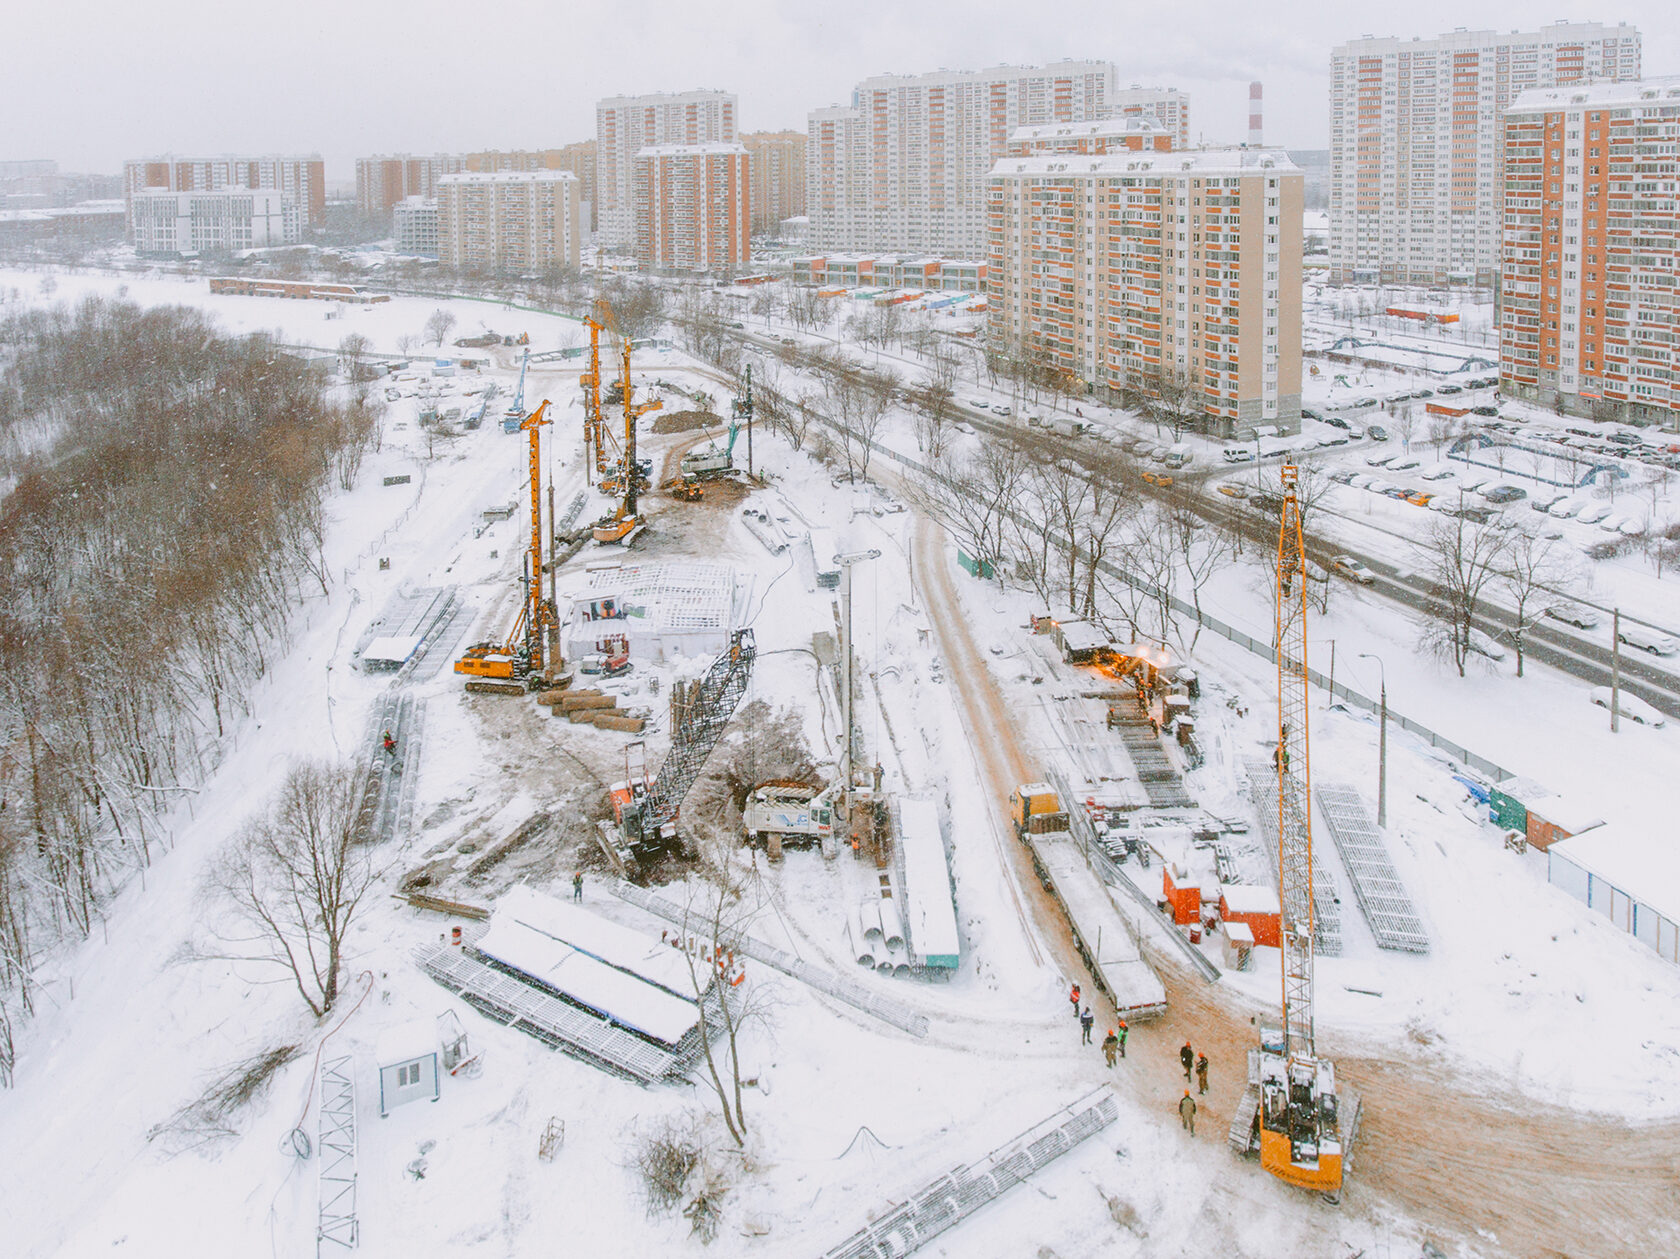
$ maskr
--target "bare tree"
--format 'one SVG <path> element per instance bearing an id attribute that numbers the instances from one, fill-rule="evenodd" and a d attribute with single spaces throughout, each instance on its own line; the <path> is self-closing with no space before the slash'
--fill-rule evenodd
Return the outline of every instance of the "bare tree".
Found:
<path id="1" fill-rule="evenodd" d="M 397 337 L 396 342 L 399 352 L 405 357 L 411 354 L 418 344 L 416 337 L 410 333 L 403 333 Z"/>
<path id="2" fill-rule="evenodd" d="M 376 878 L 372 863 L 360 840 L 361 775 L 351 767 L 306 761 L 293 767 L 268 809 L 246 824 L 212 864 L 207 887 L 245 932 L 219 941 L 232 952 L 213 954 L 268 964 L 290 975 L 306 1005 L 318 1019 L 332 1009 L 339 995 L 345 939 L 359 905 Z"/>
<path id="3" fill-rule="evenodd" d="M 1423 640 L 1449 658 L 1463 678 L 1470 649 L 1471 632 L 1484 598 L 1503 570 L 1508 543 L 1505 533 L 1468 522 L 1462 515 L 1435 515 L 1423 528 L 1422 536 L 1414 543 L 1432 578 L 1434 599 L 1426 610 L 1430 618 Z"/>
<path id="4" fill-rule="evenodd" d="M 1162 522 L 1189 586 L 1196 622 L 1187 648 L 1193 652 L 1202 628 L 1201 590 L 1232 554 L 1231 538 L 1224 530 L 1211 527 L 1198 511 L 1193 510 L 1177 487 L 1165 504 Z"/>
<path id="5" fill-rule="evenodd" d="M 1027 459 L 1013 443 L 995 442 L 984 445 L 976 458 L 959 460 L 946 453 L 930 458 L 928 472 L 912 479 L 912 493 L 920 508 L 940 521 L 969 555 L 992 563 L 1001 583 L 1003 569 L 1005 518 L 1022 489 Z"/>
<path id="6" fill-rule="evenodd" d="M 428 318 L 424 327 L 424 336 L 436 346 L 441 346 L 445 338 L 456 324 L 455 316 L 448 311 L 438 307 Z"/>
<path id="7" fill-rule="evenodd" d="M 1523 531 L 1515 531 L 1505 547 L 1499 561 L 1498 584 L 1510 601 L 1515 615 L 1514 641 L 1517 677 L 1524 676 L 1526 632 L 1538 619 L 1538 605 L 1545 597 L 1560 592 L 1560 588 L 1573 580 L 1572 567 L 1562 551 L 1549 539 Z"/>

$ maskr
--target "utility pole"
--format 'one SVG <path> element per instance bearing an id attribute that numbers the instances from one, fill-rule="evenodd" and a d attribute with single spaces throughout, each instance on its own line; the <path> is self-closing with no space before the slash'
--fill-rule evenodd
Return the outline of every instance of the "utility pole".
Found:
<path id="1" fill-rule="evenodd" d="M 842 712 L 844 727 L 841 806 L 849 819 L 851 811 L 855 768 L 852 605 L 852 569 L 855 564 L 880 558 L 880 550 L 869 550 L 838 554 L 834 558 L 841 570 L 842 633 Z"/>
<path id="2" fill-rule="evenodd" d="M 1619 693 L 1620 659 L 1619 606 L 1613 610 L 1612 659 L 1612 672 L 1610 710 L 1611 732 L 1619 732 Z"/>

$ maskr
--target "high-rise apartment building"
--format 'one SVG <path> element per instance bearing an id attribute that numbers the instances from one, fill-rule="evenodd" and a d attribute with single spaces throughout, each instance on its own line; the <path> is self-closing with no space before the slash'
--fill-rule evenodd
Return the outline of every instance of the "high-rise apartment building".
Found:
<path id="1" fill-rule="evenodd" d="M 1502 393 L 1598 419 L 1648 419 L 1680 428 L 1680 293 L 1675 282 L 1680 266 L 1680 76 L 1629 83 L 1585 84 L 1526 92 L 1513 101 L 1505 115 L 1504 235 L 1499 313 Z"/>
<path id="2" fill-rule="evenodd" d="M 398 202 L 392 207 L 393 229 L 398 252 L 436 258 L 439 254 L 439 210 L 437 199 L 413 196 Z"/>
<path id="3" fill-rule="evenodd" d="M 1209 434 L 1247 437 L 1260 425 L 1295 432 L 1300 420 L 1302 177 L 1282 151 L 1238 149 L 1005 157 L 991 176 L 988 337 L 996 353 L 1033 355 L 1112 401 L 1180 379 L 1200 386 Z"/>
<path id="4" fill-rule="evenodd" d="M 637 153 L 634 164 L 635 254 L 644 267 L 692 271 L 724 271 L 740 266 L 750 258 L 750 161 L 747 149 L 738 144 L 648 146 Z"/>
<path id="5" fill-rule="evenodd" d="M 1066 61 L 1043 67 L 1000 66 L 988 70 L 873 77 L 857 84 L 850 107 L 814 110 L 808 117 L 807 196 L 811 245 L 818 250 L 901 250 L 955 257 L 978 257 L 985 250 L 988 179 L 994 161 L 1005 154 L 1009 138 L 1019 127 L 1104 119 L 1115 107 L 1115 70 L 1111 62 Z"/>
<path id="6" fill-rule="evenodd" d="M 750 155 L 752 220 L 751 229 L 754 234 L 775 235 L 784 220 L 806 214 L 806 134 L 795 131 L 743 133 L 740 141 Z"/>
<path id="7" fill-rule="evenodd" d="M 1335 47 L 1331 64 L 1331 281 L 1362 281 L 1490 286 L 1499 265 L 1503 167 L 1501 114 L 1522 91 L 1594 80 L 1631 80 L 1640 77 L 1641 33 L 1626 24 L 1557 23 L 1533 32 L 1456 31 L 1431 40 L 1359 39 Z"/>
<path id="8" fill-rule="evenodd" d="M 513 274 L 538 274 L 553 268 L 577 268 L 580 262 L 582 229 L 579 181 L 568 171 L 534 171 L 530 172 L 465 172 L 444 177 L 437 185 L 438 257 L 447 266 Z"/>
<path id="9" fill-rule="evenodd" d="M 1145 88 L 1135 84 L 1128 88 L 1116 90 L 1111 95 L 1110 113 L 1117 118 L 1151 118 L 1174 139 L 1173 148 L 1182 149 L 1190 147 L 1190 104 L 1188 95 L 1174 88 Z"/>
<path id="10" fill-rule="evenodd" d="M 169 155 L 124 162 L 124 198 L 130 207 L 130 231 L 133 231 L 132 205 L 136 193 L 150 189 L 178 192 L 203 192 L 227 189 L 256 189 L 280 191 L 292 197 L 303 226 L 320 225 L 325 215 L 324 163 L 318 154 L 299 156 L 224 156 L 212 158 L 182 158 Z"/>
<path id="11" fill-rule="evenodd" d="M 359 158 L 356 163 L 356 190 L 358 209 L 363 218 L 378 221 L 390 220 L 396 204 L 410 197 L 435 198 L 438 181 L 445 176 L 467 169 L 465 158 L 459 155 L 441 154 L 425 155 L 395 154 Z"/>
<path id="12" fill-rule="evenodd" d="M 1167 152 L 1182 146 L 1175 144 L 1176 135 L 1163 126 L 1153 116 L 1127 116 L 1088 122 L 1047 124 L 1017 129 L 1009 138 L 1008 154 L 1012 156 L 1034 156 L 1054 154 L 1104 155 L 1113 152 Z"/>
<path id="13" fill-rule="evenodd" d="M 129 217 L 136 252 L 157 255 L 222 254 L 240 250 L 296 244 L 300 238 L 300 216 L 297 201 L 288 191 L 228 187 L 207 191 L 177 191 L 143 187 L 134 192 L 129 203 Z"/>
<path id="14" fill-rule="evenodd" d="M 695 91 L 684 93 L 605 98 L 597 103 L 596 170 L 596 221 L 603 244 L 625 247 L 634 243 L 636 226 L 634 192 L 635 156 L 646 147 L 719 143 L 732 144 L 738 141 L 738 104 L 735 95 L 719 91 Z"/>

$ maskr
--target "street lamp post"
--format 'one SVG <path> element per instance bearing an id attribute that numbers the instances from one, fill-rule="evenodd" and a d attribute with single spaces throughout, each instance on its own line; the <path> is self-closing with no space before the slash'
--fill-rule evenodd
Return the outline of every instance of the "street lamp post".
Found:
<path id="1" fill-rule="evenodd" d="M 1386 670 L 1380 657 L 1372 653 L 1360 653 L 1360 657 L 1375 660 L 1379 665 L 1381 684 L 1380 699 L 1379 754 L 1379 790 L 1377 823 L 1380 828 L 1386 829 L 1386 730 L 1388 715 L 1386 696 Z"/>

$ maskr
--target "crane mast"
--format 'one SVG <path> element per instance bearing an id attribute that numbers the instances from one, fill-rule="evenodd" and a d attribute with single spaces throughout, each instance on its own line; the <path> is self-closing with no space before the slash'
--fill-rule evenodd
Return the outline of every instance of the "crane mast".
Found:
<path id="1" fill-rule="evenodd" d="M 1275 1038 L 1263 1033 L 1257 1062 L 1261 1100 L 1259 1120 L 1261 1165 L 1285 1182 L 1334 1194 L 1342 1186 L 1342 1144 L 1333 1064 L 1316 1054 L 1313 1017 L 1316 934 L 1310 804 L 1307 643 L 1306 631 L 1307 573 L 1299 497 L 1299 469 L 1290 463 L 1282 468 L 1283 507 L 1276 564 L 1276 637 L 1278 740 L 1273 762 L 1277 779 L 1278 888 L 1281 914 L 1282 1026 Z"/>

